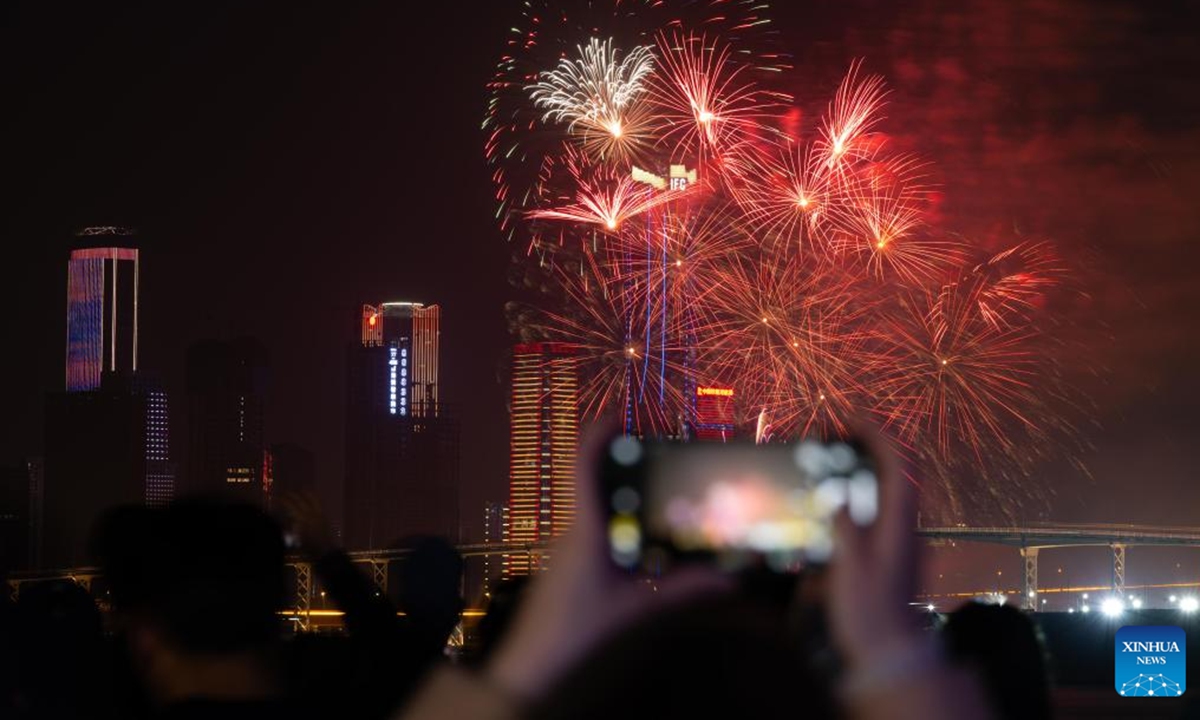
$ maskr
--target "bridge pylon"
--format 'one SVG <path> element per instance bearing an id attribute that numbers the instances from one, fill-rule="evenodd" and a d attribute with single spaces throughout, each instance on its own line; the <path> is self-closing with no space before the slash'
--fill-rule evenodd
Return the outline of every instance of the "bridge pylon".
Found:
<path id="1" fill-rule="evenodd" d="M 1037 609 L 1038 577 L 1038 547 L 1022 547 L 1020 551 L 1023 559 L 1024 575 L 1022 605 L 1026 610 L 1033 611 Z"/>
<path id="2" fill-rule="evenodd" d="M 1125 557 L 1126 545 L 1119 543 L 1115 543 L 1111 545 L 1113 553 L 1113 577 L 1112 585 L 1114 595 L 1123 599 L 1125 592 L 1125 577 L 1126 561 Z"/>

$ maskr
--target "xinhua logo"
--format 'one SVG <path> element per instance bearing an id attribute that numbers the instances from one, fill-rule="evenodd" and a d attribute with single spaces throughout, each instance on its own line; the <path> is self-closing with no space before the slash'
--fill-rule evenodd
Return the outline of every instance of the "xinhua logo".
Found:
<path id="1" fill-rule="evenodd" d="M 1129 626 L 1120 628 L 1115 637 L 1115 688 L 1119 695 L 1129 697 L 1179 697 L 1186 691 L 1186 636 L 1181 628 L 1174 626 Z"/>

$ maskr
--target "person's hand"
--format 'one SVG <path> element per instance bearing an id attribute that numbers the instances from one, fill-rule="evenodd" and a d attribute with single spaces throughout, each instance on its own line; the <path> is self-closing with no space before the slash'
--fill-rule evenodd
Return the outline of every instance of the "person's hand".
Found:
<path id="1" fill-rule="evenodd" d="M 917 574 L 917 540 L 913 530 L 915 518 L 915 495 L 911 486 L 901 475 L 897 457 L 877 434 L 861 433 L 876 460 L 880 498 L 879 514 L 874 524 L 867 527 L 855 526 L 844 509 L 835 520 L 834 554 L 830 568 L 829 593 L 826 604 L 834 641 L 850 670 L 867 665 L 875 659 L 917 641 L 919 635 L 908 609 Z"/>
<path id="2" fill-rule="evenodd" d="M 613 426 L 596 426 L 586 434 L 578 455 L 576 473 L 576 524 L 550 554 L 550 569 L 535 579 L 515 618 L 514 624 L 485 670 L 488 679 L 503 690 L 526 701 L 539 698 L 563 673 L 613 633 L 637 619 L 686 600 L 731 587 L 731 580 L 712 568 L 686 568 L 648 582 L 618 570 L 608 557 L 607 539 L 595 475 L 599 459 L 616 435 Z"/>
<path id="3" fill-rule="evenodd" d="M 329 524 L 325 516 L 320 502 L 312 492 L 282 493 L 277 500 L 288 532 L 294 533 L 300 550 L 313 559 L 319 559 L 333 550 L 335 546 Z"/>

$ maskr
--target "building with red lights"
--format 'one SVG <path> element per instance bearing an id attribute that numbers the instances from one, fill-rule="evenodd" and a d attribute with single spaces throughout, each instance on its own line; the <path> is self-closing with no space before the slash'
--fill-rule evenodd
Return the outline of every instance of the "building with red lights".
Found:
<path id="1" fill-rule="evenodd" d="M 459 493 L 460 424 L 439 398 L 440 307 L 411 302 L 389 302 L 362 306 L 357 339 L 347 350 L 347 404 L 343 536 L 348 549 L 378 549 L 390 547 L 408 537 L 433 534 L 456 542 L 460 540 Z"/>
<path id="2" fill-rule="evenodd" d="M 39 464 L 37 531 L 31 543 L 31 556 L 57 568 L 87 562 L 85 547 L 88 530 L 101 512 L 115 504 L 138 503 L 154 506 L 169 503 L 175 495 L 175 470 L 170 451 L 170 417 L 167 394 L 159 383 L 138 369 L 139 257 L 132 231 L 113 227 L 91 227 L 78 232 L 68 259 L 65 392 L 48 394 L 45 408 L 44 462 Z"/>
<path id="3" fill-rule="evenodd" d="M 132 241 L 133 231 L 109 227 L 86 228 L 76 235 L 81 246 L 71 251 L 68 263 L 67 309 L 66 388 L 70 392 L 94 390 L 100 388 L 102 372 L 130 375 L 137 371 L 139 254 Z"/>
<path id="4" fill-rule="evenodd" d="M 558 343 L 517 344 L 513 349 L 510 448 L 510 469 L 507 540 L 516 543 L 531 543 L 561 535 L 572 523 L 575 512 L 574 470 L 579 433 L 578 394 L 579 390 L 578 359 L 571 346 Z M 527 555 L 514 555 L 504 558 L 504 576 L 528 574 L 536 563 Z"/>
<path id="5" fill-rule="evenodd" d="M 696 421 L 694 431 L 696 439 L 708 441 L 726 441 L 733 438 L 736 428 L 735 423 L 734 390 L 728 387 L 708 386 L 698 386 L 696 390 L 695 406 L 696 410 Z"/>

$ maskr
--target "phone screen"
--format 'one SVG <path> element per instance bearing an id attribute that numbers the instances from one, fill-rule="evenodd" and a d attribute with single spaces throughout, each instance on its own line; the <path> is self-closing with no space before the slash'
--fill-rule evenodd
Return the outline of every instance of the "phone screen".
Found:
<path id="1" fill-rule="evenodd" d="M 865 525 L 874 521 L 878 503 L 877 480 L 874 465 L 864 448 L 854 440 L 828 442 L 806 440 L 790 444 L 643 443 L 639 457 L 640 472 L 629 474 L 625 487 L 614 487 L 615 528 L 625 527 L 623 535 L 613 537 L 614 558 L 622 565 L 635 565 L 646 555 L 714 555 L 732 565 L 758 555 L 779 569 L 799 563 L 825 561 L 832 551 L 832 520 L 844 506 L 854 522 Z M 621 514 L 621 492 L 637 494 L 637 512 Z M 637 547 L 630 545 L 631 529 L 636 530 Z"/>

